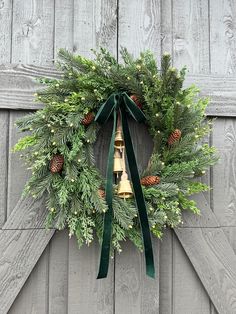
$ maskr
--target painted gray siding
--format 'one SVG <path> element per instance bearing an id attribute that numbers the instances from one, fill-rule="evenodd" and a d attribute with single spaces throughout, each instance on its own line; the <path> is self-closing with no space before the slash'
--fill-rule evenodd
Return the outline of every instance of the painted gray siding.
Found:
<path id="1" fill-rule="evenodd" d="M 0 278 L 0 314 L 124 314 L 236 314 L 236 257 L 233 252 L 236 248 L 236 71 L 236 43 L 235 39 L 236 0 L 35 0 L 0 0 L 0 190 Z M 11 153 L 11 148 L 20 136 L 14 125 L 15 120 L 36 107 L 32 100 L 36 84 L 33 79 L 38 76 L 58 76 L 53 67 L 58 48 L 64 47 L 87 56 L 92 56 L 90 48 L 105 46 L 119 58 L 119 46 L 125 46 L 136 55 L 144 49 L 152 49 L 159 61 L 161 52 L 169 51 L 173 56 L 173 63 L 177 68 L 187 64 L 189 71 L 188 83 L 195 82 L 203 89 L 203 95 L 212 95 L 212 104 L 208 111 L 209 115 L 218 117 L 214 124 L 213 133 L 208 140 L 220 150 L 221 160 L 209 173 L 207 179 L 213 188 L 206 196 L 207 202 L 201 197 L 199 203 L 206 209 L 200 218 L 187 217 L 185 226 L 177 231 L 166 230 L 163 241 L 154 241 L 157 275 L 156 281 L 145 277 L 143 257 L 129 242 L 124 244 L 123 252 L 111 261 L 109 275 L 106 280 L 96 280 L 99 257 L 99 247 L 97 243 L 78 251 L 75 238 L 69 239 L 67 231 L 57 232 L 43 230 L 44 211 L 43 205 L 19 200 L 28 173 L 16 154 Z M 133 123 L 132 132 L 140 166 L 145 163 L 151 151 L 145 127 L 139 132 Z M 104 171 L 108 137 L 106 131 L 97 146 L 105 148 L 100 152 L 96 151 L 97 163 Z M 208 206 L 215 212 L 213 217 Z M 147 147 L 142 145 L 147 141 Z"/>

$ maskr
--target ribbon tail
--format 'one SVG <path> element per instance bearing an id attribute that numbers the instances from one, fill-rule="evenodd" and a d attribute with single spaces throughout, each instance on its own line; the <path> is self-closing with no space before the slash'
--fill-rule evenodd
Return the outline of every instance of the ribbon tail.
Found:
<path id="1" fill-rule="evenodd" d="M 123 132 L 127 157 L 129 167 L 136 201 L 136 204 L 138 209 L 140 222 L 143 238 L 144 248 L 145 252 L 146 270 L 146 274 L 151 277 L 155 279 L 155 271 L 153 253 L 151 238 L 150 230 L 149 226 L 147 213 L 146 206 L 143 194 L 141 185 L 135 156 L 134 152 L 127 119 L 124 106 L 121 109 L 121 115 Z"/>
<path id="2" fill-rule="evenodd" d="M 108 209 L 104 216 L 103 234 L 102 245 L 100 260 L 99 272 L 97 278 L 98 279 L 107 277 L 108 270 L 109 266 L 110 252 L 110 248 L 112 233 L 113 207 L 112 209 L 113 187 L 113 171 L 114 161 L 113 157 L 114 153 L 114 144 L 116 127 L 117 119 L 117 113 L 114 109 L 114 116 L 113 129 L 109 148 L 107 168 L 106 177 L 106 186 L 105 190 L 106 194 L 106 200 L 108 207 Z"/>

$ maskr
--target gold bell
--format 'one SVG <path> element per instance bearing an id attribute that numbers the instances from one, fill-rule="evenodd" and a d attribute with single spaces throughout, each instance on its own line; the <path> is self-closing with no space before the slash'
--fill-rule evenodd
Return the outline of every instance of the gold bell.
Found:
<path id="1" fill-rule="evenodd" d="M 122 159 L 120 153 L 118 149 L 116 149 L 114 155 L 114 164 L 113 171 L 114 173 L 118 173 L 123 171 L 122 163 Z"/>
<path id="2" fill-rule="evenodd" d="M 123 137 L 121 124 L 120 115 L 118 115 L 117 127 L 116 131 L 114 144 L 115 148 L 120 149 L 124 148 L 124 141 Z"/>
<path id="3" fill-rule="evenodd" d="M 114 148 L 121 149 L 124 147 L 124 141 L 123 137 L 122 132 L 121 130 L 117 130 L 116 132 L 114 146 L 116 147 Z"/>
<path id="4" fill-rule="evenodd" d="M 117 193 L 120 198 L 125 198 L 123 199 L 130 198 L 133 196 L 133 193 L 130 181 L 128 180 L 128 176 L 126 172 L 123 172 L 122 176 L 121 177 L 121 181 L 119 182 L 118 189 Z"/>

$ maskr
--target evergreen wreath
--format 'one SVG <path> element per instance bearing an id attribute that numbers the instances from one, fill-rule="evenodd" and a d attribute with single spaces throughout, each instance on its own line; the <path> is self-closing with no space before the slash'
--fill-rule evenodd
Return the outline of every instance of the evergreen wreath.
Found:
<path id="1" fill-rule="evenodd" d="M 43 108 L 18 120 L 17 125 L 21 131 L 30 131 L 14 146 L 14 151 L 23 151 L 22 156 L 33 173 L 24 190 L 24 195 L 29 194 L 36 198 L 45 197 L 48 210 L 47 227 L 56 226 L 59 230 L 68 227 L 70 236 L 76 235 L 80 247 L 84 242 L 88 245 L 94 240 L 94 233 L 102 241 L 104 212 L 108 211 L 105 196 L 105 180 L 95 165 L 93 150 L 100 126 L 94 118 L 102 104 L 116 91 L 125 92 L 146 116 L 146 124 L 153 141 L 153 150 L 146 169 L 140 173 L 142 188 L 146 204 L 151 233 L 160 239 L 165 227 L 177 227 L 181 222 L 181 211 L 187 210 L 197 214 L 201 213 L 194 201 L 189 199 L 190 195 L 210 189 L 198 179 L 204 175 L 209 166 L 214 165 L 218 158 L 214 147 L 202 143 L 205 136 L 210 132 L 212 121 L 206 119 L 205 112 L 208 103 L 208 99 L 198 97 L 198 89 L 194 86 L 182 88 L 186 69 L 178 70 L 171 66 L 171 56 L 166 53 L 162 55 L 160 70 L 151 51 L 142 52 L 136 60 L 125 48 L 121 48 L 122 65 L 106 50 L 102 48 L 95 52 L 95 60 L 90 60 L 78 55 L 74 55 L 65 50 L 60 50 L 58 65 L 63 74 L 60 79 L 43 78 L 39 81 L 47 87 L 36 93 L 36 100 L 44 104 Z M 143 245 L 138 216 L 134 198 L 122 199 L 117 194 L 117 184 L 114 184 L 113 207 L 114 213 L 111 245 L 113 254 L 114 249 L 121 253 L 121 242 L 128 238 L 142 251 Z"/>

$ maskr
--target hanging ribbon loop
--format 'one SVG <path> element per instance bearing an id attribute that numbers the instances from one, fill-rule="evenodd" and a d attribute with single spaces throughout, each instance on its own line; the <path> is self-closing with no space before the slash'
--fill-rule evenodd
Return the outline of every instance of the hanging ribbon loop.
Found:
<path id="1" fill-rule="evenodd" d="M 135 156 L 127 120 L 127 111 L 136 122 L 144 122 L 146 118 L 144 114 L 136 105 L 130 97 L 124 92 L 116 92 L 118 93 L 113 93 L 101 107 L 94 120 L 102 124 L 106 123 L 106 122 L 112 114 L 114 119 L 111 139 L 109 149 L 106 177 L 106 185 L 105 190 L 108 209 L 104 216 L 103 236 L 99 271 L 97 279 L 104 278 L 107 276 L 109 264 L 110 248 L 112 235 L 112 230 L 113 210 L 112 206 L 113 190 L 113 168 L 114 162 L 113 158 L 114 152 L 114 145 L 117 117 L 117 111 L 119 111 L 121 115 L 122 126 L 127 158 L 131 176 L 136 203 L 138 210 L 143 239 L 146 265 L 146 271 L 147 275 L 153 278 L 155 277 L 155 272 L 153 254 L 151 238 L 146 207 L 141 185 Z"/>

